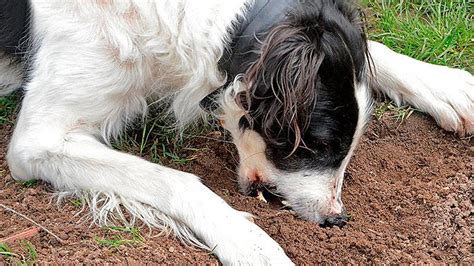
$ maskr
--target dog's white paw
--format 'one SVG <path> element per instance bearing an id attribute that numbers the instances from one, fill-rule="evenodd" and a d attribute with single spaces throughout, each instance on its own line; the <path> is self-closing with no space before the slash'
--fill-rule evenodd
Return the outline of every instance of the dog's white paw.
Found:
<path id="1" fill-rule="evenodd" d="M 287 256 L 283 250 L 276 241 L 275 241 L 260 228 L 246 219 L 250 216 L 245 215 L 245 217 L 238 222 L 234 221 L 226 234 L 226 238 L 220 240 L 213 250 L 213 251 L 224 265 L 295 265 Z"/>
<path id="2" fill-rule="evenodd" d="M 186 202 L 191 202 L 190 206 L 183 206 L 188 210 L 184 218 L 188 219 L 186 223 L 195 234 L 218 258 L 225 265 L 294 265 L 277 242 L 271 238 L 268 234 L 253 222 L 253 216 L 249 213 L 236 210 L 229 206 L 225 201 L 214 194 L 207 188 L 203 186 L 201 189 L 197 189 L 187 195 L 192 195 L 192 199 L 186 200 Z M 176 206 L 171 205 L 174 210 L 181 210 L 183 207 L 181 198 Z"/>
<path id="3" fill-rule="evenodd" d="M 433 116 L 439 126 L 448 131 L 456 132 L 462 136 L 469 134 L 474 134 L 474 76 L 465 71 L 451 68 L 431 65 L 425 65 L 423 75 L 416 75 L 416 80 L 409 84 L 411 93 L 406 100 L 417 107 Z"/>
<path id="4" fill-rule="evenodd" d="M 466 71 L 454 69 L 443 66 L 434 65 L 419 61 L 404 55 L 396 53 L 382 44 L 375 42 L 369 42 L 369 50 L 375 66 L 375 89 L 387 95 L 398 104 L 407 103 L 432 116 L 443 129 L 450 131 L 454 131 L 461 135 L 474 134 L 474 77 Z"/>

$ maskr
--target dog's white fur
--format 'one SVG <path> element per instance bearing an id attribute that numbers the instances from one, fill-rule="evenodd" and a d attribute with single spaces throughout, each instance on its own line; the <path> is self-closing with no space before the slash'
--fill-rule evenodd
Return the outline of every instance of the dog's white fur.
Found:
<path id="1" fill-rule="evenodd" d="M 196 176 L 151 163 L 139 158 L 113 150 L 104 143 L 119 135 L 128 122 L 146 113 L 148 97 L 162 98 L 174 95 L 173 108 L 179 121 L 184 123 L 193 118 L 198 109 L 199 100 L 224 81 L 215 64 L 223 52 L 227 28 L 244 7 L 243 1 L 119 1 L 81 1 L 32 1 L 33 19 L 33 35 L 38 46 L 32 68 L 31 81 L 25 87 L 26 93 L 7 157 L 12 176 L 17 179 L 39 178 L 49 182 L 62 191 L 80 191 L 84 195 L 93 195 L 91 202 L 100 194 L 108 198 L 107 204 L 99 204 L 100 209 L 92 209 L 99 221 L 106 221 L 103 215 L 123 204 L 131 213 L 152 225 L 165 223 L 183 238 L 196 242 L 196 238 L 216 254 L 223 263 L 291 263 L 279 245 L 248 219 L 247 215 L 233 209 L 200 182 Z"/>
<path id="2" fill-rule="evenodd" d="M 31 81 L 25 85 L 25 96 L 7 157 L 12 176 L 19 180 L 38 178 L 49 182 L 62 191 L 87 197 L 96 221 L 103 224 L 108 221 L 107 215 L 122 205 L 134 216 L 153 226 L 170 228 L 181 238 L 212 250 L 224 264 L 291 264 L 281 247 L 262 230 L 247 219 L 249 215 L 233 209 L 200 182 L 196 176 L 151 163 L 140 158 L 111 149 L 106 143 L 119 135 L 129 122 L 147 113 L 147 100 L 172 99 L 172 108 L 178 121 L 183 125 L 191 121 L 199 114 L 199 100 L 224 83 L 224 75 L 218 71 L 217 62 L 224 50 L 229 37 L 226 30 L 244 10 L 247 0 L 204 0 L 200 1 L 186 0 L 152 1 L 130 0 L 86 0 L 76 1 L 54 0 L 32 0 L 34 42 L 36 53 L 32 64 Z M 408 102 L 433 115 L 443 128 L 469 134 L 474 130 L 473 79 L 471 75 L 461 71 L 425 64 L 394 53 L 380 44 L 371 43 L 370 49 L 376 68 L 374 80 L 379 84 L 380 90 L 400 102 Z M 0 94 L 6 94 L 18 85 L 21 77 L 18 71 L 3 72 L 9 62 L 2 54 L 0 62 Z"/>
<path id="3" fill-rule="evenodd" d="M 375 82 L 373 88 L 380 91 L 388 96 L 400 105 L 404 103 L 412 105 L 429 114 L 435 119 L 440 126 L 446 130 L 457 132 L 461 135 L 470 134 L 474 133 L 474 79 L 471 74 L 463 70 L 453 69 L 443 66 L 438 66 L 415 60 L 409 57 L 395 53 L 385 46 L 379 43 L 373 42 L 369 42 L 369 50 L 374 62 L 376 74 L 374 78 Z"/>

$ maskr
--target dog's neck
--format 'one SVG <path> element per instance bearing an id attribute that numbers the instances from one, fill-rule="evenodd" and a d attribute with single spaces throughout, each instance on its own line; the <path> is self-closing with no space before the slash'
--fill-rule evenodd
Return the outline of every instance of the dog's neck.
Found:
<path id="1" fill-rule="evenodd" d="M 263 42 L 266 34 L 271 28 L 285 20 L 289 12 L 301 1 L 291 0 L 254 0 L 248 8 L 243 17 L 237 19 L 232 30 L 231 37 L 231 41 L 220 60 L 219 65 L 220 70 L 226 73 L 227 77 L 227 83 L 209 95 L 201 101 L 201 107 L 207 111 L 212 111 L 218 108 L 215 98 L 240 74 L 246 73 L 249 67 L 257 60 L 259 55 L 258 51 L 259 43 Z"/>

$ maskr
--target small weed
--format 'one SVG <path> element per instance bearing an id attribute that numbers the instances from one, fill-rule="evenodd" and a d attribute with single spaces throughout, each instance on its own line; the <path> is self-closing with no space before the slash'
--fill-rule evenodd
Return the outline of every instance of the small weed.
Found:
<path id="1" fill-rule="evenodd" d="M 95 240 L 100 246 L 108 247 L 116 249 L 124 245 L 131 245 L 136 244 L 136 241 L 127 239 L 122 238 L 124 237 L 118 236 L 114 236 L 110 239 L 101 239 L 96 237 Z"/>
<path id="2" fill-rule="evenodd" d="M 15 257 L 21 257 L 21 256 L 13 252 L 13 251 L 8 245 L 4 243 L 0 243 L 0 255 L 6 258 Z"/>
<path id="3" fill-rule="evenodd" d="M 403 106 L 399 107 L 393 106 L 393 110 L 392 108 L 391 110 L 393 113 L 392 117 L 396 119 L 398 123 L 399 122 L 402 123 L 408 119 L 416 110 L 410 106 Z"/>
<path id="4" fill-rule="evenodd" d="M 0 97 L 0 125 L 11 124 L 13 124 L 13 120 L 12 117 L 17 107 L 18 98 L 19 98 L 17 94 L 13 94 L 13 95 L 2 97 Z"/>
<path id="5" fill-rule="evenodd" d="M 408 106 L 404 106 L 398 107 L 392 102 L 384 102 L 376 106 L 374 113 L 374 117 L 375 116 L 377 120 L 381 120 L 387 114 L 390 118 L 394 119 L 401 124 L 404 122 L 417 110 L 412 107 Z"/>
<path id="6" fill-rule="evenodd" d="M 72 199 L 68 201 L 74 206 L 77 207 L 82 207 L 83 205 L 83 200 L 81 199 Z"/>
<path id="7" fill-rule="evenodd" d="M 36 187 L 38 184 L 38 180 L 34 179 L 30 180 L 24 181 L 19 181 L 20 184 L 25 187 L 28 188 Z"/>
<path id="8" fill-rule="evenodd" d="M 204 133 L 210 130 L 208 126 L 190 127 L 180 134 L 177 129 L 173 128 L 175 121 L 161 109 L 159 110 L 151 111 L 150 114 L 139 128 L 130 131 L 119 140 L 113 144 L 114 148 L 131 152 L 148 159 L 153 162 L 162 164 L 171 163 L 182 165 L 186 164 L 196 159 L 192 154 L 196 153 L 199 149 L 191 149 L 189 140 L 193 137 Z"/>
<path id="9" fill-rule="evenodd" d="M 377 106 L 376 106 L 373 114 L 376 118 L 377 120 L 381 120 L 384 115 L 389 111 L 389 106 L 392 104 L 389 102 L 384 102 L 380 104 L 377 104 Z"/>
<path id="10" fill-rule="evenodd" d="M 27 252 L 26 261 L 28 265 L 34 264 L 38 259 L 38 255 L 36 249 L 32 243 L 28 241 L 22 241 L 23 250 Z"/>
<path id="11" fill-rule="evenodd" d="M 36 249 L 32 243 L 28 241 L 22 241 L 21 243 L 22 251 L 27 255 L 22 255 L 18 253 L 13 251 L 8 245 L 4 243 L 0 243 L 0 257 L 3 257 L 8 264 L 17 265 L 34 265 L 38 260 L 38 255 Z"/>
<path id="12" fill-rule="evenodd" d="M 136 245 L 141 243 L 145 240 L 141 234 L 139 229 L 134 227 L 115 227 L 109 226 L 111 227 L 105 227 L 106 230 L 110 232 L 124 234 L 129 236 L 129 238 L 125 238 L 124 236 L 120 235 L 115 235 L 110 238 L 100 238 L 96 237 L 95 240 L 99 245 L 116 249 L 124 245 Z"/>
<path id="13" fill-rule="evenodd" d="M 140 242 L 143 242 L 144 240 L 143 236 L 142 236 L 139 228 L 133 227 L 122 227 L 108 226 L 110 227 L 106 227 L 106 229 L 113 232 L 117 232 L 124 233 L 128 234 L 132 236 L 133 240 Z"/>

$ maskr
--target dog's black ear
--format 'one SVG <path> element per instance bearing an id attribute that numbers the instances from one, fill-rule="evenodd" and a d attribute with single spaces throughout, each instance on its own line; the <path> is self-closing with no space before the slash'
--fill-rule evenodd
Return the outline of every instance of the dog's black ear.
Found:
<path id="1" fill-rule="evenodd" d="M 294 151 L 302 144 L 301 135 L 309 126 L 311 113 L 313 111 L 317 95 L 319 79 L 318 71 L 324 59 L 324 55 L 321 51 L 319 41 L 321 32 L 317 25 L 301 25 L 297 26 L 283 23 L 270 30 L 260 47 L 260 55 L 257 61 L 250 67 L 245 76 L 245 82 L 249 87 L 244 95 L 239 95 L 236 100 L 243 107 L 249 111 L 247 119 L 251 126 L 258 126 L 261 132 L 265 135 L 266 139 L 277 145 L 288 143 L 289 138 L 293 140 Z"/>

